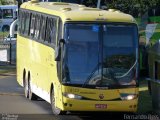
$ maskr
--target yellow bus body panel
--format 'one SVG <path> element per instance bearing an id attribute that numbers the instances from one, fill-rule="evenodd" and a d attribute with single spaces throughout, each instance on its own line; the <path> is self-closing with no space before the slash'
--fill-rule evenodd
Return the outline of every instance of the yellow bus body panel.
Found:
<path id="1" fill-rule="evenodd" d="M 83 98 L 86 98 L 81 100 L 68 98 L 64 96 L 63 97 L 63 102 L 64 104 L 61 109 L 73 111 L 125 111 L 136 112 L 137 110 L 138 97 L 132 100 L 121 100 L 120 98 L 120 94 L 124 94 L 125 93 L 130 94 L 134 94 L 138 95 L 138 88 L 113 89 L 103 90 L 99 89 L 95 89 L 72 87 L 62 86 L 62 89 L 63 93 L 71 93 L 77 95 L 83 96 Z M 95 108 L 96 103 L 97 104 L 107 105 L 107 108 Z M 102 95 L 104 96 L 103 99 L 100 99 L 99 96 Z M 66 102 L 66 106 L 65 104 Z"/>
<path id="2" fill-rule="evenodd" d="M 117 11 L 112 10 L 106 11 L 108 10 L 103 10 L 96 8 L 91 8 L 76 4 L 72 4 L 68 3 L 63 5 L 64 4 L 59 4 L 47 2 L 39 2 L 37 3 L 27 2 L 23 4 L 22 4 L 21 8 L 39 12 L 44 13 L 51 15 L 59 16 L 62 20 L 64 24 L 67 21 L 93 21 L 110 22 L 123 22 L 132 23 L 136 23 L 136 21 L 131 15 L 127 14 L 124 13 L 117 10 Z"/>
<path id="3" fill-rule="evenodd" d="M 19 84 L 23 86 L 23 70 L 29 71 L 31 74 L 31 80 L 33 83 L 34 84 L 38 85 L 39 87 L 44 89 L 45 91 L 50 92 L 50 86 L 54 79 L 54 82 L 58 81 L 57 74 L 56 63 L 54 60 L 54 49 L 45 45 L 36 42 L 22 37 L 18 35 L 17 42 L 18 49 L 17 54 L 17 79 L 19 83 Z"/>

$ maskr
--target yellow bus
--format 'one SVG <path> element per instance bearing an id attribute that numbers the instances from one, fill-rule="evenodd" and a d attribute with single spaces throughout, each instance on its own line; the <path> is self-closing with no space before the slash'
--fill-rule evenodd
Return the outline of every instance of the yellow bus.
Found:
<path id="1" fill-rule="evenodd" d="M 138 31 L 136 22 L 133 17 L 129 15 L 116 10 L 111 9 L 107 11 L 96 8 L 91 8 L 76 4 L 55 2 L 39 2 L 35 0 L 32 0 L 23 4 L 19 10 L 19 27 L 17 41 L 17 80 L 20 85 L 24 87 L 25 96 L 31 100 L 40 97 L 50 103 L 54 114 L 63 114 L 67 111 L 121 111 L 136 112 L 138 99 Z"/>

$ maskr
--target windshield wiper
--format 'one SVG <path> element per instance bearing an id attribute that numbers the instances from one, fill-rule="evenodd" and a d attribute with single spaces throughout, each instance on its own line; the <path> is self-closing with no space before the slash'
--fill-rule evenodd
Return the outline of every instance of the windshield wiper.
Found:
<path id="1" fill-rule="evenodd" d="M 83 87 L 87 86 L 86 85 L 91 79 L 97 70 L 99 70 L 99 68 L 98 67 L 104 63 L 99 62 L 96 66 L 88 77 L 85 81 L 83 85 L 81 86 Z"/>
<path id="2" fill-rule="evenodd" d="M 137 59 L 134 64 L 132 66 L 127 72 L 120 76 L 116 76 L 115 78 L 122 78 L 129 74 L 133 68 L 137 65 Z"/>

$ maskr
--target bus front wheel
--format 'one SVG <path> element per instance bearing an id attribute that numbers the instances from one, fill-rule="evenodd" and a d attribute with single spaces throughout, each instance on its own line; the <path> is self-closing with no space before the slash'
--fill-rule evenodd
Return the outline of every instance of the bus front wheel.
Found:
<path id="1" fill-rule="evenodd" d="M 54 87 L 51 92 L 51 104 L 52 110 L 54 115 L 58 115 L 65 114 L 65 111 L 63 111 L 55 106 L 55 100 Z"/>

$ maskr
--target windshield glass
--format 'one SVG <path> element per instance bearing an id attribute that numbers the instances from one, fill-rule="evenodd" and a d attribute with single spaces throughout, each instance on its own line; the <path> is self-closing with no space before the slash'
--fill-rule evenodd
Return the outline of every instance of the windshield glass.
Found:
<path id="1" fill-rule="evenodd" d="M 103 82 L 106 82 L 102 84 L 121 84 L 123 85 L 128 84 L 132 82 L 132 84 L 135 84 L 135 80 L 134 82 L 136 75 L 136 68 L 137 64 L 136 55 L 136 51 L 138 55 L 138 53 L 136 50 L 138 45 L 137 44 L 137 29 L 135 26 L 119 25 L 103 25 L 103 61 L 104 65 L 102 71 L 103 69 Z"/>
<path id="2" fill-rule="evenodd" d="M 93 25 L 77 24 L 70 24 L 66 26 L 67 28 L 67 40 L 66 45 L 67 53 L 66 51 L 65 72 L 65 76 L 68 77 L 64 80 L 71 82 L 69 83 L 78 84 L 83 84 L 86 79 L 95 67 L 98 62 L 98 53 L 99 49 L 98 42 L 98 32 L 95 32 L 92 28 Z"/>
<path id="3" fill-rule="evenodd" d="M 65 38 L 66 42 L 65 47 L 66 45 L 63 67 L 63 82 L 70 84 L 79 84 L 83 85 L 88 84 L 86 85 L 106 86 L 116 84 L 127 85 L 132 82 L 136 74 L 137 58 L 136 54 L 138 54 L 137 49 L 137 44 L 138 40 L 137 35 L 137 29 L 135 25 L 126 25 L 94 24 L 65 24 Z"/>

